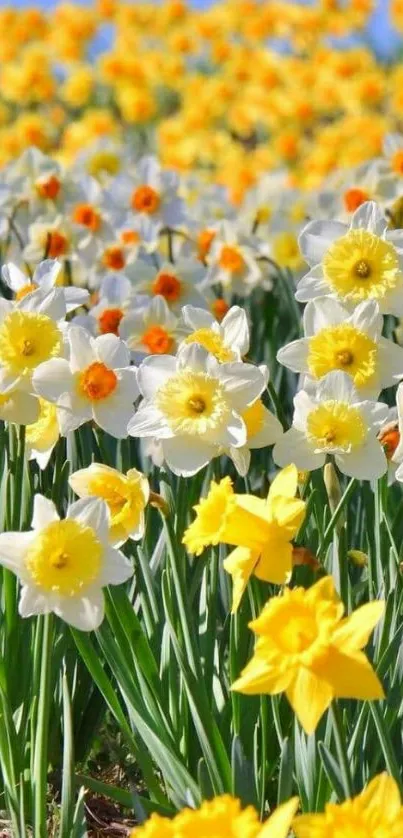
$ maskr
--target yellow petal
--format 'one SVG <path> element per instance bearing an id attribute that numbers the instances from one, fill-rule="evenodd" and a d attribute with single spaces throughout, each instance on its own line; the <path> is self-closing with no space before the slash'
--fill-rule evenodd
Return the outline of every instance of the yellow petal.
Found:
<path id="1" fill-rule="evenodd" d="M 290 539 L 294 537 L 298 531 L 305 517 L 306 505 L 303 501 L 293 498 L 288 498 L 276 497 L 270 504 L 269 510 L 270 520 L 274 521 L 280 527 L 287 531 L 288 538 Z"/>
<path id="2" fill-rule="evenodd" d="M 237 546 L 248 547 L 252 550 L 256 550 L 260 552 L 263 545 L 268 541 L 270 534 L 270 525 L 268 521 L 267 509 L 263 500 L 250 495 L 236 495 L 236 504 L 227 517 L 220 536 L 220 541 Z"/>
<path id="3" fill-rule="evenodd" d="M 314 732 L 320 719 L 330 704 L 333 698 L 333 691 L 331 685 L 320 678 L 314 673 L 305 667 L 301 667 L 292 682 L 286 690 L 287 697 L 302 726 L 308 735 Z"/>
<path id="4" fill-rule="evenodd" d="M 297 838 L 328 838 L 329 834 L 329 822 L 326 815 L 318 814 L 308 814 L 296 817 L 291 825 Z"/>
<path id="5" fill-rule="evenodd" d="M 374 810 L 383 812 L 385 819 L 393 822 L 399 815 L 402 816 L 402 808 L 400 794 L 396 781 L 385 772 L 374 778 L 363 791 L 360 797 L 363 808 L 367 811 Z"/>
<path id="6" fill-rule="evenodd" d="M 252 552 L 249 548 L 241 547 L 236 547 L 223 562 L 224 569 L 232 576 L 233 586 L 233 596 L 231 613 L 235 613 L 239 606 L 241 599 L 246 588 L 250 577 L 258 560 L 258 554 Z"/>
<path id="7" fill-rule="evenodd" d="M 316 582 L 307 592 L 306 596 L 309 601 L 313 601 L 315 603 L 322 600 L 327 600 L 336 604 L 340 602 L 340 598 L 335 588 L 333 577 L 329 575 Z M 342 612 L 343 614 L 344 608 L 343 607 Z"/>
<path id="8" fill-rule="evenodd" d="M 293 817 L 295 816 L 299 803 L 298 797 L 293 797 L 288 801 L 279 806 L 266 822 L 259 833 L 257 838 L 286 838 L 290 829 Z"/>
<path id="9" fill-rule="evenodd" d="M 290 464 L 279 472 L 274 479 L 270 487 L 268 500 L 272 501 L 276 496 L 292 498 L 296 495 L 298 484 L 298 470 L 294 464 Z"/>
<path id="10" fill-rule="evenodd" d="M 242 672 L 241 676 L 232 684 L 231 689 L 248 695 L 275 694 L 283 692 L 288 686 L 293 676 L 292 670 L 283 671 L 279 671 L 269 666 L 265 660 L 259 656 L 254 655 Z"/>
<path id="11" fill-rule="evenodd" d="M 354 698 L 360 700 L 372 700 L 384 698 L 384 691 L 382 685 L 370 663 L 364 653 L 358 651 L 345 654 L 335 647 L 330 647 L 326 655 L 318 662 L 313 665 L 314 670 L 320 678 L 324 678 L 333 691 L 334 697 L 341 698 Z"/>
<path id="12" fill-rule="evenodd" d="M 385 609 L 385 603 L 382 601 L 373 601 L 362 606 L 355 611 L 347 618 L 343 621 L 333 635 L 332 642 L 344 651 L 361 649 L 367 644 L 371 633 L 383 614 Z"/>
<path id="13" fill-rule="evenodd" d="M 287 580 L 289 575 L 292 571 L 292 558 L 293 550 L 291 545 L 286 541 L 276 541 L 271 543 L 261 554 L 254 570 L 254 574 L 260 579 L 264 581 L 276 584 L 284 584 Z"/>

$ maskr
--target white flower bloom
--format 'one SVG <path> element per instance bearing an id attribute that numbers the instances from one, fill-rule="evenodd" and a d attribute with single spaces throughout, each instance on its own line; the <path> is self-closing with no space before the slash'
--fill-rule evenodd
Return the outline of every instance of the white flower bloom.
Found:
<path id="1" fill-rule="evenodd" d="M 138 260 L 131 275 L 133 280 L 133 290 L 136 294 L 147 295 L 151 297 L 162 296 L 173 311 L 179 314 L 182 307 L 186 304 L 204 307 L 207 305 L 207 295 L 203 286 L 205 280 L 206 272 L 202 265 L 193 259 L 176 260 L 175 264 L 166 261 L 157 271 L 152 264 Z"/>
<path id="2" fill-rule="evenodd" d="M 394 198 L 396 190 L 390 178 L 385 177 L 380 171 L 380 160 L 372 160 L 354 168 L 336 170 L 324 183 L 318 198 L 319 211 L 326 217 L 348 222 L 355 211 L 366 202 L 374 201 L 384 208 L 385 204 Z"/>
<path id="3" fill-rule="evenodd" d="M 119 328 L 119 334 L 139 359 L 149 354 L 170 354 L 176 351 L 179 333 L 178 326 L 178 318 L 173 314 L 163 296 L 158 295 L 148 301 L 147 305 L 143 304 L 137 308 L 132 307 L 121 320 Z"/>
<path id="4" fill-rule="evenodd" d="M 4 389 L 14 388 L 30 390 L 33 371 L 41 363 L 64 353 L 64 336 L 65 326 L 63 322 L 66 312 L 65 298 L 61 289 L 55 288 L 44 296 L 38 292 L 28 294 L 16 303 L 0 298 L 0 368 L 2 372 Z"/>
<path id="5" fill-rule="evenodd" d="M 220 225 L 213 240 L 207 256 L 208 270 L 206 280 L 206 285 L 214 285 L 221 282 L 224 294 L 236 293 L 244 297 L 249 295 L 255 287 L 262 283 L 263 277 L 262 269 L 257 260 L 258 252 L 252 245 L 250 238 L 241 235 L 234 224 L 224 220 Z"/>
<path id="6" fill-rule="evenodd" d="M 138 215 L 147 217 L 157 233 L 164 227 L 175 228 L 183 222 L 184 216 L 184 201 L 178 194 L 179 180 L 177 173 L 163 169 L 156 157 L 146 156 L 139 161 L 133 173 L 119 175 L 110 185 L 109 190 L 115 205 L 132 212 L 134 216 Z"/>
<path id="7" fill-rule="evenodd" d="M 67 334 L 71 353 L 68 361 L 59 357 L 40 365 L 33 376 L 33 385 L 35 392 L 58 407 L 58 416 L 62 434 L 65 435 L 87 421 L 93 420 L 103 429 L 116 438 L 123 438 L 127 436 L 127 424 L 133 412 L 133 406 L 139 392 L 136 380 L 137 370 L 130 366 L 130 353 L 126 344 L 115 335 L 107 334 L 94 338 L 84 329 L 78 326 L 72 326 Z"/>
<path id="8" fill-rule="evenodd" d="M 221 364 L 196 343 L 182 348 L 177 357 L 169 356 L 150 356 L 143 361 L 138 370 L 138 383 L 144 399 L 128 426 L 128 433 L 133 436 L 161 439 L 165 462 L 174 473 L 186 476 L 194 475 L 223 449 L 246 445 L 247 435 L 245 421 L 240 417 L 243 411 L 256 400 L 265 387 L 265 378 L 259 368 L 239 362 Z"/>
<path id="9" fill-rule="evenodd" d="M 403 377 L 403 349 L 393 342 L 382 337 L 383 319 L 376 301 L 372 300 L 365 301 L 358 305 L 352 314 L 344 307 L 331 297 L 325 297 L 309 302 L 305 309 L 304 316 L 304 328 L 306 337 L 292 342 L 278 351 L 277 360 L 282 364 L 295 372 L 303 373 L 316 382 L 331 371 L 339 369 L 349 375 L 362 398 L 376 398 L 382 389 L 393 385 Z"/>
<path id="10" fill-rule="evenodd" d="M 2 268 L 2 276 L 4 281 L 13 292 L 17 301 L 22 300 L 26 295 L 36 294 L 36 299 L 43 298 L 52 291 L 56 284 L 62 268 L 61 263 L 56 260 L 43 260 L 36 268 L 31 279 L 19 267 L 11 262 L 5 264 Z M 64 298 L 65 302 L 66 313 L 70 312 L 80 306 L 84 305 L 88 302 L 89 296 L 88 291 L 82 288 L 77 288 L 73 286 L 62 286 L 58 289 Z"/>
<path id="11" fill-rule="evenodd" d="M 388 222 L 374 202 L 366 202 L 352 216 L 350 227 L 338 221 L 311 221 L 303 230 L 299 239 L 300 247 L 305 259 L 312 268 L 299 282 L 295 298 L 303 303 L 318 297 L 332 295 L 351 307 L 367 299 L 376 299 L 382 313 L 390 313 L 399 316 L 403 314 L 403 230 L 388 231 Z"/>
<path id="12" fill-rule="evenodd" d="M 388 413 L 387 405 L 373 401 L 363 401 L 354 387 L 349 376 L 344 373 L 337 371 L 329 374 L 319 383 L 315 397 L 304 390 L 299 391 L 294 399 L 294 417 L 292 426 L 275 445 L 273 453 L 274 461 L 281 466 L 294 462 L 299 469 L 309 471 L 322 467 L 325 463 L 327 455 L 333 455 L 340 470 L 348 476 L 369 480 L 379 478 L 387 470 L 387 461 L 382 447 L 376 436 L 380 426 L 384 423 Z"/>
<path id="13" fill-rule="evenodd" d="M 182 317 L 186 328 L 193 331 L 183 340 L 182 346 L 192 343 L 198 343 L 217 358 L 221 362 L 227 362 L 241 359 L 249 351 L 249 327 L 246 312 L 238 306 L 231 307 L 219 323 L 209 311 L 188 304 L 182 308 Z"/>
<path id="14" fill-rule="evenodd" d="M 35 495 L 31 532 L 8 532 L 0 535 L 0 563 L 19 577 L 22 586 L 18 612 L 24 617 L 53 612 L 67 623 L 83 631 L 90 631 L 98 628 L 104 618 L 104 600 L 102 588 L 110 584 L 121 584 L 133 574 L 132 566 L 123 554 L 109 545 L 108 536 L 109 523 L 108 510 L 104 501 L 92 498 L 86 498 L 73 504 L 68 508 L 66 518 L 61 521 L 53 502 L 41 495 Z"/>

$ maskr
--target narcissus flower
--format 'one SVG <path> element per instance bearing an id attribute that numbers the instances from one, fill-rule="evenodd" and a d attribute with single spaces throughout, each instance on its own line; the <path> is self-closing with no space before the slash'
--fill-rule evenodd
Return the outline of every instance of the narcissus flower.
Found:
<path id="1" fill-rule="evenodd" d="M 144 535 L 144 510 L 149 498 L 149 484 L 147 478 L 140 472 L 135 469 L 130 469 L 125 475 L 115 469 L 99 463 L 92 463 L 89 467 L 75 472 L 69 477 L 69 484 L 80 498 L 94 496 L 103 499 L 107 504 L 110 514 L 109 539 L 115 545 L 124 543 L 129 537 L 137 541 Z"/>
<path id="2" fill-rule="evenodd" d="M 130 308 L 125 314 L 120 322 L 119 333 L 132 351 L 140 356 L 157 354 L 155 355 L 170 354 L 176 350 L 178 335 L 178 318 L 170 309 L 164 297 L 158 295 L 153 298 L 149 299 L 145 305 Z"/>
<path id="3" fill-rule="evenodd" d="M 376 435 L 388 415 L 387 405 L 373 401 L 363 401 L 354 387 L 349 376 L 342 372 L 336 371 L 328 374 L 319 384 L 315 394 L 311 395 L 310 391 L 300 390 L 294 398 L 294 412 L 293 425 L 277 442 L 273 451 L 273 459 L 280 467 L 294 461 L 299 469 L 312 470 L 324 466 L 328 454 L 334 455 L 336 464 L 343 473 L 359 479 L 369 480 L 379 478 L 387 470 L 387 462 L 384 451 Z"/>
<path id="4" fill-rule="evenodd" d="M 29 459 L 35 459 L 41 469 L 46 468 L 54 448 L 59 438 L 60 433 L 57 409 L 54 404 L 43 399 L 39 398 L 37 401 L 39 408 L 39 414 L 34 422 L 27 424 L 26 433 L 26 447 L 29 455 Z"/>
<path id="5" fill-rule="evenodd" d="M 224 795 L 208 801 L 204 801 L 198 810 L 183 809 L 175 818 L 169 819 L 154 813 L 144 825 L 134 828 L 130 834 L 130 838 L 208 838 L 212 836 L 216 838 L 286 838 L 298 805 L 298 798 L 293 798 L 278 807 L 267 821 L 262 825 L 259 820 L 257 812 L 251 805 L 242 810 L 240 800 Z"/>
<path id="6" fill-rule="evenodd" d="M 352 216 L 350 227 L 338 221 L 311 221 L 303 230 L 300 237 L 300 247 L 305 259 L 312 268 L 299 282 L 296 294 L 297 301 L 305 302 L 318 297 L 331 295 L 348 305 L 353 306 L 366 299 L 377 300 L 381 312 L 403 316 L 403 235 L 401 231 L 389 231 L 387 220 L 374 202 L 365 202 Z"/>
<path id="7" fill-rule="evenodd" d="M 17 302 L 27 296 L 35 293 L 35 299 L 39 301 L 51 293 L 57 282 L 62 266 L 58 261 L 49 259 L 41 262 L 36 268 L 31 278 L 13 263 L 6 263 L 2 269 L 2 276 L 7 285 L 14 293 Z M 71 286 L 58 289 L 59 296 L 64 296 L 66 314 L 83 305 L 89 300 L 89 293 L 85 289 Z"/>
<path id="8" fill-rule="evenodd" d="M 283 595 L 270 599 L 258 618 L 249 624 L 258 637 L 253 657 L 231 688 L 246 694 L 278 694 L 284 692 L 305 731 L 309 734 L 313 732 L 323 714 L 335 698 L 354 698 L 360 700 L 382 699 L 384 695 L 382 686 L 366 655 L 361 651 L 367 643 L 371 633 L 384 612 L 384 602 L 374 601 L 359 608 L 350 616 L 343 619 L 344 607 L 335 589 L 333 580 L 329 575 L 307 590 L 300 588 L 286 589 Z"/>
<path id="9" fill-rule="evenodd" d="M 378 304 L 373 300 L 364 301 L 357 306 L 352 314 L 335 300 L 327 297 L 309 302 L 304 313 L 304 325 L 306 337 L 295 341 L 283 347 L 277 354 L 277 361 L 296 372 L 303 373 L 317 381 L 330 372 L 338 369 L 350 376 L 361 397 L 376 398 L 382 389 L 394 385 L 403 375 L 403 349 L 391 341 L 382 337 L 383 318 L 380 314 Z"/>
<path id="10" fill-rule="evenodd" d="M 399 838 L 403 833 L 403 810 L 398 786 L 394 779 L 383 772 L 374 778 L 359 795 L 340 804 L 327 803 L 324 813 L 302 815 L 294 819 L 292 826 L 297 838 L 358 838 L 363 835 L 367 838 Z"/>
<path id="11" fill-rule="evenodd" d="M 60 520 L 53 502 L 41 495 L 35 495 L 32 530 L 28 532 L 8 532 L 0 535 L 0 563 L 18 576 L 22 584 L 19 611 L 22 617 L 53 612 L 68 623 L 82 630 L 88 631 L 97 628 L 103 620 L 104 610 L 103 587 L 110 584 L 121 584 L 133 574 L 132 566 L 123 554 L 109 545 L 108 538 L 109 517 L 106 504 L 101 499 L 87 498 L 78 501 L 69 507 L 65 519 Z"/>
<path id="12" fill-rule="evenodd" d="M 212 482 L 209 494 L 195 508 L 197 516 L 184 534 L 183 541 L 189 552 L 199 555 L 206 546 L 222 543 L 234 545 L 236 549 L 231 552 L 224 562 L 225 569 L 233 578 L 233 595 L 232 612 L 236 611 L 249 580 L 253 574 L 265 581 L 283 585 L 292 571 L 292 550 L 291 540 L 296 534 L 305 516 L 305 503 L 295 497 L 298 483 L 298 473 L 295 466 L 291 465 L 276 476 L 272 484 L 267 498 L 263 499 L 250 495 L 239 495 L 234 493 L 230 478 L 226 477 L 218 483 Z"/>
<path id="13" fill-rule="evenodd" d="M 197 343 L 201 345 L 221 362 L 240 360 L 249 351 L 249 330 L 246 312 L 238 306 L 232 306 L 219 323 L 207 310 L 188 305 L 182 307 L 182 316 L 185 326 L 192 331 L 184 340 L 184 344 Z"/>
<path id="14" fill-rule="evenodd" d="M 174 473 L 186 476 L 194 475 L 223 449 L 245 445 L 247 437 L 246 426 L 240 414 L 258 397 L 265 387 L 265 378 L 259 368 L 240 362 L 220 364 L 215 357 L 197 344 L 182 347 L 176 358 L 170 355 L 148 356 L 138 368 L 138 381 L 143 399 L 136 413 L 128 424 L 128 433 L 132 436 L 155 438 L 161 440 L 164 459 Z"/>
<path id="15" fill-rule="evenodd" d="M 137 369 L 130 366 L 130 352 L 125 343 L 113 334 L 105 334 L 93 339 L 85 329 L 73 325 L 69 330 L 70 359 L 56 358 L 40 365 L 36 371 L 33 380 L 35 392 L 58 407 L 58 416 L 63 435 L 92 419 L 102 428 L 116 438 L 125 438 L 127 423 L 132 414 L 134 402 L 139 393 L 136 380 Z"/>

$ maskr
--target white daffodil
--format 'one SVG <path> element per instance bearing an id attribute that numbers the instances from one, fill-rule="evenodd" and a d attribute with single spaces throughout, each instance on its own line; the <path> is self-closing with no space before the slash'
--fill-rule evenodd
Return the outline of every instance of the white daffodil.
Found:
<path id="1" fill-rule="evenodd" d="M 161 441 L 165 462 L 175 474 L 187 476 L 193 475 L 210 462 L 221 450 L 245 445 L 247 438 L 246 424 L 240 415 L 259 397 L 265 386 L 265 378 L 260 369 L 251 365 L 238 362 L 220 364 L 215 357 L 195 343 L 182 348 L 176 358 L 172 356 L 150 356 L 143 361 L 138 370 L 138 382 L 144 400 L 127 426 L 130 436 L 155 438 Z"/>
<path id="2" fill-rule="evenodd" d="M 390 179 L 381 173 L 378 160 L 372 160 L 351 169 L 340 169 L 330 175 L 323 185 L 318 197 L 319 212 L 326 217 L 348 222 L 355 211 L 365 203 L 371 201 L 378 203 L 383 209 L 386 203 L 394 198 L 396 190 Z"/>
<path id="3" fill-rule="evenodd" d="M 373 401 L 363 401 L 353 385 L 349 376 L 344 373 L 337 371 L 329 373 L 320 383 L 315 396 L 301 389 L 294 398 L 294 411 L 293 425 L 275 445 L 273 453 L 274 461 L 279 465 L 284 466 L 294 462 L 300 470 L 310 471 L 324 466 L 327 455 L 333 455 L 340 471 L 352 477 L 368 480 L 379 478 L 387 470 L 387 462 L 384 451 L 376 435 L 388 415 L 387 405 Z"/>
<path id="4" fill-rule="evenodd" d="M 304 316 L 304 328 L 306 337 L 292 342 L 278 351 L 277 360 L 282 364 L 295 372 L 302 373 L 317 381 L 330 372 L 338 369 L 349 375 L 362 398 L 376 398 L 383 388 L 391 386 L 403 377 L 403 349 L 393 342 L 382 337 L 383 318 L 376 301 L 370 300 L 360 303 L 352 314 L 335 300 L 329 296 L 309 302 L 305 309 Z"/>
<path id="5" fill-rule="evenodd" d="M 299 282 L 296 294 L 297 301 L 305 302 L 318 297 L 332 295 L 351 308 L 366 299 L 377 300 L 381 312 L 403 316 L 403 230 L 389 231 L 387 220 L 374 202 L 366 202 L 352 216 L 350 227 L 338 221 L 311 221 L 303 230 L 299 239 L 301 251 L 305 259 L 312 268 Z"/>
<path id="6" fill-rule="evenodd" d="M 133 279 L 133 291 L 140 295 L 147 295 L 151 297 L 162 296 L 168 305 L 174 312 L 179 314 L 181 309 L 185 304 L 206 307 L 208 296 L 203 286 L 205 280 L 206 272 L 202 265 L 193 259 L 182 259 L 174 263 L 166 262 L 157 270 L 150 262 L 138 261 L 134 267 L 131 275 Z"/>
<path id="7" fill-rule="evenodd" d="M 182 308 L 182 316 L 186 329 L 192 331 L 184 340 L 182 345 L 197 343 L 202 346 L 222 363 L 241 359 L 249 351 L 249 327 L 246 312 L 238 306 L 231 307 L 219 323 L 208 310 L 188 305 Z"/>
<path id="8" fill-rule="evenodd" d="M 69 478 L 70 485 L 74 491 L 80 498 L 94 496 L 100 498 L 106 502 L 110 514 L 109 537 L 111 542 L 116 546 L 125 542 L 129 538 L 136 540 L 143 538 L 145 522 L 144 510 L 148 502 L 150 490 L 147 478 L 140 472 L 135 469 L 130 469 L 125 475 L 115 469 L 99 463 L 92 463 L 89 467 L 75 472 Z"/>
<path id="9" fill-rule="evenodd" d="M 32 375 L 37 366 L 53 357 L 64 354 L 64 319 L 66 312 L 65 298 L 61 289 L 55 288 L 44 296 L 37 292 L 28 294 L 16 303 L 0 298 L 0 368 L 2 372 L 4 389 L 14 388 L 30 390 Z"/>
<path id="10" fill-rule="evenodd" d="M 29 459 L 36 461 L 40 469 L 45 469 L 50 459 L 51 455 L 60 435 L 60 431 L 57 408 L 54 404 L 43 399 L 36 399 L 39 408 L 39 412 L 36 419 L 31 420 L 26 429 L 26 448 Z"/>
<path id="11" fill-rule="evenodd" d="M 240 234 L 236 225 L 224 220 L 219 226 L 213 239 L 207 256 L 208 270 L 206 280 L 206 285 L 214 285 L 221 283 L 224 294 L 236 293 L 243 297 L 248 296 L 257 285 L 261 284 L 263 277 L 262 269 L 257 260 L 259 254 L 256 248 L 252 247 L 251 239 Z"/>
<path id="12" fill-rule="evenodd" d="M 29 240 L 23 251 L 23 257 L 29 262 L 37 263 L 45 259 L 57 259 L 60 263 L 77 261 L 74 232 L 67 218 L 63 215 L 39 218 L 29 225 L 28 230 L 28 234 Z"/>
<path id="13" fill-rule="evenodd" d="M 127 310 L 133 302 L 131 298 L 132 290 L 132 285 L 127 277 L 110 274 L 105 277 L 101 284 L 99 295 L 96 295 L 97 301 L 89 310 L 87 314 L 80 314 L 73 319 L 74 325 L 82 326 L 94 336 L 105 334 L 112 334 L 119 335 L 120 324 Z"/>
<path id="14" fill-rule="evenodd" d="M 158 295 L 148 300 L 148 304 L 137 307 L 132 307 L 125 315 L 120 322 L 119 331 L 121 338 L 125 340 L 130 349 L 140 358 L 150 354 L 170 354 L 176 351 L 179 333 L 178 326 L 178 319 L 170 309 L 164 297 Z"/>
<path id="15" fill-rule="evenodd" d="M 61 263 L 56 260 L 43 260 L 36 268 L 31 279 L 18 266 L 10 262 L 2 266 L 2 278 L 14 294 L 16 302 L 29 295 L 36 294 L 36 299 L 43 298 L 52 291 L 56 284 L 62 268 Z M 65 299 L 66 314 L 87 303 L 89 299 L 89 294 L 87 290 L 70 286 L 62 286 L 58 289 Z"/>
<path id="16" fill-rule="evenodd" d="M 110 184 L 109 191 L 116 206 L 132 212 L 134 216 L 138 215 L 147 217 L 158 233 L 163 227 L 174 228 L 181 224 L 184 218 L 184 200 L 178 195 L 179 179 L 177 173 L 163 169 L 156 157 L 146 156 L 141 159 L 134 170 L 129 175 L 125 172 L 121 174 Z"/>
<path id="17" fill-rule="evenodd" d="M 133 412 L 133 406 L 139 392 L 136 380 L 137 370 L 130 366 L 130 352 L 126 344 L 115 335 L 109 334 L 94 338 L 84 329 L 78 326 L 73 326 L 68 330 L 69 360 L 55 358 L 39 366 L 33 377 L 33 386 L 36 393 L 57 406 L 61 433 L 64 435 L 88 421 L 93 420 L 103 429 L 116 438 L 123 438 L 127 436 L 127 424 Z"/>
<path id="18" fill-rule="evenodd" d="M 121 584 L 132 575 L 133 569 L 126 557 L 119 551 L 110 546 L 108 539 L 109 521 L 107 505 L 100 499 L 86 498 L 70 505 L 64 520 L 60 520 L 54 503 L 40 494 L 34 497 L 34 508 L 31 532 L 8 532 L 0 535 L 0 563 L 19 577 L 22 586 L 18 612 L 24 617 L 53 612 L 67 623 L 83 631 L 89 631 L 98 628 L 104 618 L 104 598 L 102 588 L 110 584 Z"/>

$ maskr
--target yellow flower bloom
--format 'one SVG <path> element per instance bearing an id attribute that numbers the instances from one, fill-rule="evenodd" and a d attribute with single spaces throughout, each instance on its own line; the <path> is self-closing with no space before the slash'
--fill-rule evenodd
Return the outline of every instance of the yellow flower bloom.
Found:
<path id="1" fill-rule="evenodd" d="M 331 803 L 327 805 L 323 814 L 302 815 L 296 818 L 293 823 L 293 830 L 298 838 L 400 838 L 403 833 L 403 809 L 397 784 L 391 777 L 384 773 L 375 777 L 359 795 L 339 805 Z"/>
<path id="2" fill-rule="evenodd" d="M 384 695 L 382 685 L 362 650 L 367 643 L 370 634 L 383 613 L 384 603 L 376 600 L 359 608 L 350 616 L 343 619 L 344 607 L 337 594 L 332 578 L 327 576 L 308 590 L 300 588 L 285 590 L 284 595 L 273 598 L 267 603 L 259 617 L 249 625 L 258 637 L 253 657 L 231 689 L 247 694 L 276 694 L 284 692 L 305 731 L 309 734 L 314 731 L 322 715 L 335 698 L 353 698 L 361 700 L 382 699 Z"/>
<path id="3" fill-rule="evenodd" d="M 224 543 L 234 545 L 236 549 L 231 552 L 224 562 L 224 569 L 233 576 L 233 594 L 232 613 L 236 611 L 251 575 L 255 575 L 262 580 L 282 585 L 292 571 L 292 551 L 291 540 L 296 534 L 305 516 L 305 502 L 295 498 L 298 482 L 298 473 L 295 465 L 290 465 L 278 474 L 272 484 L 266 500 L 250 495 L 238 495 L 234 493 L 230 478 L 225 478 L 218 483 L 212 482 L 209 494 L 195 507 L 197 517 L 184 533 L 183 542 L 190 552 L 199 555 L 206 546 Z"/>
<path id="4" fill-rule="evenodd" d="M 290 828 L 292 819 L 298 806 L 298 798 L 292 798 L 284 804 L 278 807 L 264 825 L 259 822 L 258 815 L 254 808 L 250 806 L 242 810 L 240 801 L 228 795 L 224 795 L 202 803 L 200 809 L 196 810 L 185 809 L 171 820 L 154 813 L 143 826 L 133 828 L 130 834 L 130 838 L 213 838 L 270 838 L 286 838 Z"/>
<path id="5" fill-rule="evenodd" d="M 137 540 L 142 537 L 144 530 L 144 510 L 149 498 L 149 483 L 143 474 L 135 469 L 131 469 L 124 475 L 117 470 L 98 463 L 93 463 L 88 468 L 79 470 L 72 474 L 69 479 L 70 484 L 76 494 L 81 498 L 93 496 L 103 499 L 107 504 L 110 514 L 110 526 L 109 537 L 112 544 L 121 544 L 130 537 Z"/>

